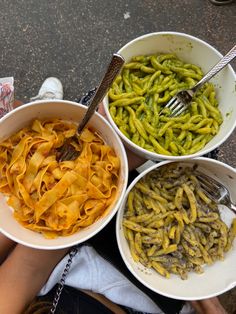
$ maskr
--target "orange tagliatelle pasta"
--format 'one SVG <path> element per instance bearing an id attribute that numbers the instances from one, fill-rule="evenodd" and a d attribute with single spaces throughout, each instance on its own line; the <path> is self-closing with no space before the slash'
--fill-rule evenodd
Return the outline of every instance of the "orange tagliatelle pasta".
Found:
<path id="1" fill-rule="evenodd" d="M 76 125 L 57 119 L 51 119 L 42 121 L 35 120 L 30 127 L 25 127 L 0 144 L 0 192 L 8 196 L 8 203 L 14 210 L 14 217 L 25 227 L 41 233 L 48 238 L 54 238 L 58 236 L 66 236 L 92 224 L 109 210 L 109 205 L 114 201 L 117 191 L 120 163 L 112 148 L 104 143 L 103 139 L 95 132 L 87 128 L 83 132 L 80 139 L 82 149 L 79 157 L 73 161 L 58 162 L 56 158 L 56 149 L 60 147 L 66 138 L 73 136 L 76 132 Z M 79 144 L 73 142 L 75 146 Z"/>

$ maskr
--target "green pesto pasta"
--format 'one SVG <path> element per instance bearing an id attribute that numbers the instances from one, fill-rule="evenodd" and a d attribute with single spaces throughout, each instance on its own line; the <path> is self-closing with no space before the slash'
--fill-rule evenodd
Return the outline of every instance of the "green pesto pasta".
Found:
<path id="1" fill-rule="evenodd" d="M 236 217 L 232 222 L 231 227 L 228 227 L 222 220 L 217 206 L 202 190 L 197 178 L 194 167 L 184 167 L 177 163 L 172 163 L 150 172 L 138 182 L 129 193 L 123 220 L 123 227 L 125 236 L 129 244 L 131 254 L 134 260 L 143 264 L 144 266 L 155 269 L 161 275 L 169 279 L 171 274 L 175 274 L 179 276 L 183 279 L 187 279 L 189 272 L 202 273 L 204 264 L 210 265 L 217 260 L 223 260 L 225 253 L 229 251 L 236 236 Z"/>
<path id="2" fill-rule="evenodd" d="M 177 117 L 170 117 L 168 108 L 163 109 L 166 103 L 176 94 L 181 90 L 191 88 L 202 78 L 203 74 L 201 70 L 198 66 L 186 63 L 179 59 L 173 54 L 154 54 L 156 55 L 140 56 L 133 57 L 129 63 L 125 64 L 120 75 L 116 79 L 108 93 L 109 99 L 109 111 L 114 121 L 125 136 L 139 146 L 152 152 L 165 155 L 175 156 L 193 154 L 200 150 L 218 133 L 222 121 L 222 115 L 218 108 L 218 104 L 214 87 L 211 83 L 206 83 L 195 95 L 191 104 L 183 114 Z"/>

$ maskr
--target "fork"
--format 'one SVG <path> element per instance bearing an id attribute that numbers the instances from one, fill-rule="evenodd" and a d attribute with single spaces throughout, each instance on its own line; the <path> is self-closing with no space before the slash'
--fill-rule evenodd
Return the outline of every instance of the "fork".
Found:
<path id="1" fill-rule="evenodd" d="M 218 204 L 221 204 L 227 206 L 230 210 L 236 214 L 236 205 L 232 202 L 229 191 L 223 184 L 209 176 L 200 172 L 201 171 L 196 171 L 196 176 L 200 184 L 200 185 L 208 197 L 213 201 Z"/>
<path id="2" fill-rule="evenodd" d="M 79 124 L 75 135 L 65 140 L 62 146 L 57 149 L 57 161 L 74 160 L 80 155 L 81 149 L 77 151 L 73 145 L 73 142 L 77 143 L 80 148 L 80 136 L 84 128 L 96 110 L 100 102 L 102 101 L 111 85 L 121 69 L 125 61 L 121 55 L 117 54 L 113 54 L 111 61 L 102 80 L 94 95 L 82 120 Z"/>
<path id="3" fill-rule="evenodd" d="M 164 108 L 168 108 L 170 111 L 170 116 L 173 117 L 180 115 L 183 111 L 185 111 L 188 106 L 191 103 L 193 96 L 197 90 L 214 76 L 221 70 L 231 61 L 235 58 L 236 54 L 236 44 L 224 57 L 220 59 L 220 60 L 201 80 L 190 89 L 180 91 L 166 104 Z"/>

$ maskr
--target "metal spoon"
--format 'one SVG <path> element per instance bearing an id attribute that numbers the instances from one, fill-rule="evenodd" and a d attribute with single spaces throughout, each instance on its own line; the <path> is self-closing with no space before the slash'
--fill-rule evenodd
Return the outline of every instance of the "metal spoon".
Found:
<path id="1" fill-rule="evenodd" d="M 64 142 L 62 146 L 58 148 L 57 153 L 58 151 L 57 157 L 58 161 L 70 160 L 74 160 L 80 155 L 80 151 L 76 150 L 72 144 L 73 140 L 79 143 L 79 139 L 84 128 L 96 110 L 100 102 L 102 101 L 111 85 L 121 69 L 125 61 L 123 57 L 118 54 L 114 54 L 104 76 L 100 83 L 98 88 L 82 120 L 78 125 L 77 134 L 69 138 Z"/>

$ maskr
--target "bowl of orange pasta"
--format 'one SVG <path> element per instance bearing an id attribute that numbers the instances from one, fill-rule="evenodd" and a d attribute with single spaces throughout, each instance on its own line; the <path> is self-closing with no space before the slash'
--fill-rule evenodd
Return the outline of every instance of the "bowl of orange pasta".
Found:
<path id="1" fill-rule="evenodd" d="M 77 125 L 86 111 L 85 106 L 69 101 L 39 101 L 24 105 L 7 114 L 0 122 L 0 231 L 17 242 L 31 247 L 43 249 L 55 249 L 67 247 L 83 242 L 99 232 L 114 216 L 120 204 L 126 189 L 128 174 L 128 169 L 126 153 L 121 141 L 107 121 L 96 112 L 80 137 L 80 142 L 79 146 L 80 154 L 75 160 L 58 161 L 58 151 L 66 139 L 75 135 Z M 76 148 L 77 143 L 72 143 Z"/>
<path id="2" fill-rule="evenodd" d="M 216 296 L 236 286 L 236 275 L 234 271 L 236 260 L 236 214 L 230 210 L 227 206 L 215 203 L 201 186 L 198 177 L 199 172 L 206 174 L 218 181 L 228 188 L 233 204 L 236 200 L 236 170 L 228 165 L 213 159 L 201 157 L 180 162 L 166 161 L 155 164 L 140 174 L 129 186 L 117 215 L 116 226 L 116 231 L 118 246 L 122 257 L 128 268 L 135 277 L 146 286 L 152 290 L 167 297 L 184 300 L 197 300 Z"/>

